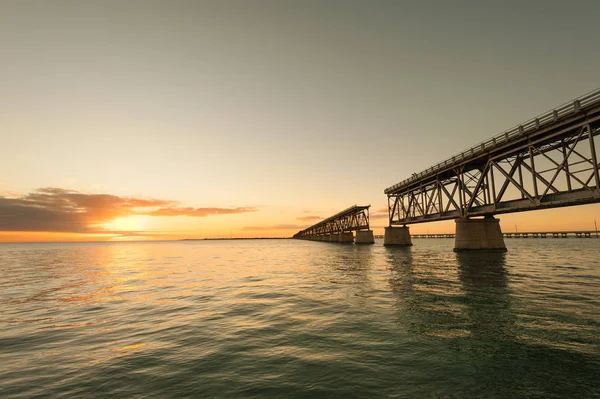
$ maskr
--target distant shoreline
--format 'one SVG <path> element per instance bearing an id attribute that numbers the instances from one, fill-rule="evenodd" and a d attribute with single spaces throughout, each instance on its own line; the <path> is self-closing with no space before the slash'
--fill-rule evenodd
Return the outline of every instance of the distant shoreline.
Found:
<path id="1" fill-rule="evenodd" d="M 269 240 L 288 239 L 292 239 L 292 237 L 251 237 L 247 238 L 197 238 L 175 239 L 145 240 L 124 240 L 120 241 L 104 240 L 98 240 L 66 241 L 0 241 L 0 244 L 56 244 L 67 243 L 71 244 L 76 243 L 86 244 L 93 243 L 147 243 L 170 242 L 193 241 L 206 241 L 229 240 Z"/>
<path id="2" fill-rule="evenodd" d="M 218 240 L 262 240 L 283 239 L 293 239 L 290 237 L 248 237 L 244 238 L 191 238 L 181 239 L 178 241 L 199 241 Z"/>

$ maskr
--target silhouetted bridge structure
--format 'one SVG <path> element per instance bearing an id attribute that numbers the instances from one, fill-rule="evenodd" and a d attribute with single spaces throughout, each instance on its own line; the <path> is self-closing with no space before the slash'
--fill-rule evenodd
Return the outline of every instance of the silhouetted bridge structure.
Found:
<path id="1" fill-rule="evenodd" d="M 388 188 L 384 192 L 388 198 L 389 225 L 386 229 L 384 245 L 412 245 L 408 224 L 456 219 L 455 250 L 506 249 L 497 214 L 594 203 L 600 201 L 600 179 L 596 138 L 600 133 L 600 90 L 596 90 L 558 107 L 439 163 Z"/>
<path id="2" fill-rule="evenodd" d="M 570 237 L 581 238 L 599 238 L 597 231 L 548 231 L 546 232 L 528 232 L 502 233 L 504 238 L 545 238 L 549 237 L 556 238 L 566 238 Z M 451 233 L 444 233 L 432 234 L 426 233 L 428 234 L 412 234 L 411 238 L 455 238 L 455 234 Z"/>
<path id="3" fill-rule="evenodd" d="M 354 205 L 305 229 L 300 231 L 293 236 L 293 238 L 327 242 L 346 243 L 354 243 L 354 236 L 353 232 L 356 231 L 356 243 L 359 244 L 363 243 L 368 244 L 374 243 L 373 233 L 369 226 L 369 211 L 370 205 L 362 206 Z"/>
<path id="4" fill-rule="evenodd" d="M 581 238 L 591 238 L 593 237 L 598 238 L 598 231 L 552 231 L 550 232 L 523 232 L 507 233 L 503 233 L 504 237 L 509 238 L 545 238 L 549 237 L 556 238 L 566 238 L 570 237 Z"/>

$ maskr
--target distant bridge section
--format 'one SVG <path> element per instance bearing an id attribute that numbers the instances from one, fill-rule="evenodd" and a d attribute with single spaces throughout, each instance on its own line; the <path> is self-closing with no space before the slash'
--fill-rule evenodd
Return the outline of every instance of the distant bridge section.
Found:
<path id="1" fill-rule="evenodd" d="M 600 134 L 600 90 L 596 90 L 543 114 L 410 177 L 384 191 L 388 198 L 389 226 L 453 219 L 467 220 L 472 217 L 484 216 L 489 223 L 478 233 L 472 232 L 477 236 L 485 233 L 494 223 L 493 215 L 505 213 L 600 202 L 600 180 L 596 137 Z M 495 223 L 500 235 L 499 224 Z"/>
<path id="2" fill-rule="evenodd" d="M 599 232 L 594 230 L 590 230 L 588 231 L 554 231 L 532 232 L 506 232 L 502 234 L 506 238 L 545 238 L 549 237 L 556 238 L 567 238 L 571 237 L 580 238 L 599 238 Z M 428 234 L 413 234 L 411 238 L 455 238 L 455 234 L 449 233 L 436 233 L 432 234 L 426 233 Z"/>
<path id="3" fill-rule="evenodd" d="M 373 234 L 369 226 L 369 211 L 370 205 L 362 206 L 354 205 L 324 220 L 296 233 L 292 238 L 319 241 L 351 243 L 355 241 L 353 232 L 357 231 L 356 243 L 374 243 Z"/>

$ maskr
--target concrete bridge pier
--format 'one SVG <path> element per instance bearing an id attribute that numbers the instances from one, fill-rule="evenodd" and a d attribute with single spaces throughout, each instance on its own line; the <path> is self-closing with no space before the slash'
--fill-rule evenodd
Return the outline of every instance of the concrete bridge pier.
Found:
<path id="1" fill-rule="evenodd" d="M 384 246 L 395 246 L 393 245 L 402 246 L 409 246 L 413 245 L 411 239 L 409 227 L 405 226 L 400 227 L 396 227 L 388 226 L 390 227 L 385 227 Z"/>
<path id="2" fill-rule="evenodd" d="M 471 219 L 467 218 L 461 219 L 456 219 L 456 224 L 455 245 L 454 252 L 483 250 L 492 251 L 506 251 L 503 235 L 500 227 L 499 220 L 490 215 L 482 219 Z"/>
<path id="3" fill-rule="evenodd" d="M 339 237 L 339 243 L 353 243 L 354 241 L 354 236 L 352 232 L 343 232 L 338 235 Z"/>
<path id="4" fill-rule="evenodd" d="M 371 230 L 357 230 L 356 233 L 355 243 L 358 244 L 373 244 L 375 243 L 374 238 L 373 231 Z"/>
<path id="5" fill-rule="evenodd" d="M 330 235 L 329 236 L 329 242 L 339 242 L 339 235 L 338 233 L 334 233 Z"/>

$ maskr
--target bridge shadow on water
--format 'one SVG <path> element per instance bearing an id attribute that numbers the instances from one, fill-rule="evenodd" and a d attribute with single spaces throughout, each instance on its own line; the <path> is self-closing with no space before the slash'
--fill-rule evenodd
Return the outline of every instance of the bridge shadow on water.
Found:
<path id="1" fill-rule="evenodd" d="M 396 297 L 399 321 L 412 332 L 422 335 L 441 338 L 498 339 L 503 336 L 510 340 L 514 335 L 514 317 L 511 313 L 505 253 L 464 253 L 450 254 L 408 247 L 390 248 L 386 251 L 388 266 L 391 272 L 390 286 Z"/>
<path id="2" fill-rule="evenodd" d="M 464 389 L 476 397 L 505 398 L 509 397 L 580 398 L 592 397 L 600 392 L 600 386 L 596 383 L 598 362 L 597 357 L 549 344 L 542 339 L 531 339 L 520 321 L 523 316 L 522 304 L 511 290 L 509 256 L 505 253 L 463 252 L 450 255 L 442 251 L 422 248 L 386 248 L 385 255 L 390 274 L 389 285 L 394 294 L 398 327 L 408 331 L 418 345 L 422 345 L 423 357 L 432 352 L 438 357 L 432 363 L 465 383 Z M 540 335 L 544 332 L 533 332 Z M 436 348 L 429 352 L 430 347 Z"/>
<path id="3" fill-rule="evenodd" d="M 333 291 L 338 294 L 343 293 L 348 297 L 369 297 L 370 293 L 373 289 L 373 282 L 371 276 L 373 266 L 375 262 L 374 250 L 373 246 L 329 244 L 325 243 L 328 249 L 327 251 L 319 252 L 315 257 L 315 263 L 321 265 L 318 270 L 316 277 L 321 280 L 334 285 Z"/>
<path id="4" fill-rule="evenodd" d="M 473 339 L 487 339 L 492 336 L 495 340 L 514 340 L 515 318 L 511 311 L 511 303 L 509 293 L 509 284 L 506 262 L 506 254 L 494 252 L 458 252 L 456 256 L 458 275 L 462 288 L 465 308 L 465 312 L 469 319 L 469 329 Z"/>

